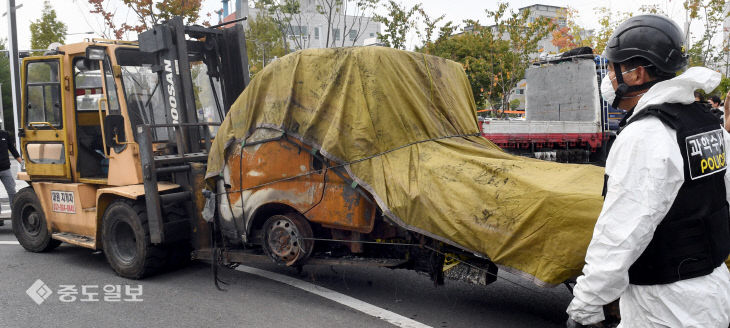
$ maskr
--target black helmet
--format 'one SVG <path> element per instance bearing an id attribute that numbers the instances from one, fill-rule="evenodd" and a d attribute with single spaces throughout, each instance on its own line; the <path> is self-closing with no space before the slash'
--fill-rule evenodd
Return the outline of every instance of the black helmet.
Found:
<path id="1" fill-rule="evenodd" d="M 681 28 L 672 20 L 664 16 L 647 14 L 632 17 L 618 26 L 608 41 L 603 56 L 615 63 L 620 63 L 635 57 L 645 58 L 661 71 L 669 73 L 677 72 L 687 64 L 687 58 L 683 52 L 683 34 Z"/>

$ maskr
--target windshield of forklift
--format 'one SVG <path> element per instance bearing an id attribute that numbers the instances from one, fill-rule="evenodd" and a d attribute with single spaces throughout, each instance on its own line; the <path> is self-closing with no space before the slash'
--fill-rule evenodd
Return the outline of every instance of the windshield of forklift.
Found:
<path id="1" fill-rule="evenodd" d="M 152 70 L 152 65 L 156 62 L 153 54 L 141 52 L 136 49 L 126 48 L 116 49 L 117 61 L 121 67 L 123 87 L 131 122 L 134 127 L 140 124 L 164 124 L 169 123 L 166 114 L 163 93 L 158 74 Z M 221 117 L 218 113 L 214 95 L 220 95 L 220 87 L 215 83 L 213 88 L 204 65 L 200 64 L 193 64 L 191 68 L 194 89 L 195 101 L 198 122 L 221 123 Z M 162 141 L 169 140 L 169 136 L 173 136 L 173 129 L 157 128 L 152 130 L 154 141 Z M 211 137 L 214 137 L 218 127 L 210 127 Z"/>
<path id="2" fill-rule="evenodd" d="M 117 62 L 121 67 L 123 87 L 130 119 L 132 126 L 135 127 L 141 124 L 166 124 L 167 122 L 165 107 L 163 96 L 157 73 L 153 72 L 151 68 L 155 59 L 153 55 L 140 52 L 135 49 L 129 49 L 121 48 L 116 50 Z M 157 141 L 164 141 L 169 139 L 168 129 L 160 128 L 152 129 L 153 139 Z"/>

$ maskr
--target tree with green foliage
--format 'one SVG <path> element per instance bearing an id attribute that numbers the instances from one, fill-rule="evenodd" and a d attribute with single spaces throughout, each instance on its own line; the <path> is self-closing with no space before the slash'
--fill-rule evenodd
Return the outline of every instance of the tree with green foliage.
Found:
<path id="1" fill-rule="evenodd" d="M 14 128 L 12 95 L 11 90 L 10 67 L 10 62 L 6 51 L 5 52 L 0 53 L 0 84 L 2 88 L 1 92 L 2 92 L 3 119 L 5 130 L 13 134 Z M 6 48 L 5 44 L 6 40 L 0 40 L 0 50 L 5 50 Z"/>
<path id="2" fill-rule="evenodd" d="M 730 90 L 730 78 L 724 76 L 721 80 L 720 84 L 711 92 L 711 94 L 716 95 L 720 97 L 723 101 Z"/>
<path id="3" fill-rule="evenodd" d="M 422 7 L 417 9 L 424 21 L 424 32 L 418 31 L 419 36 L 424 40 L 424 44 L 428 44 L 433 42 L 434 33 L 438 27 L 438 23 L 445 19 L 445 14 L 437 17 L 432 17 L 428 15 Z M 452 25 L 452 22 L 448 22 L 443 25 L 448 28 Z"/>
<path id="4" fill-rule="evenodd" d="M 488 87 L 488 96 L 495 102 L 500 102 L 502 111 L 508 107 L 510 92 L 518 82 L 524 78 L 525 72 L 530 64 L 530 56 L 536 54 L 539 46 L 538 42 L 548 36 L 553 27 L 549 19 L 542 17 L 537 18 L 534 22 L 529 22 L 530 10 L 519 12 L 507 12 L 508 5 L 503 3 L 494 11 L 487 11 L 488 18 L 495 21 L 496 33 L 492 34 L 496 49 L 495 57 L 491 59 L 492 68 L 489 72 L 492 82 Z"/>
<path id="5" fill-rule="evenodd" d="M 418 15 L 422 7 L 420 3 L 416 4 L 409 8 L 405 5 L 401 4 L 394 0 L 389 0 L 384 6 L 387 13 L 387 15 L 375 14 L 372 20 L 377 23 L 381 23 L 385 25 L 385 33 L 378 32 L 377 39 L 386 46 L 405 50 L 407 33 L 416 27 Z"/>
<path id="6" fill-rule="evenodd" d="M 603 53 L 610 37 L 619 24 L 633 16 L 632 12 L 612 11 L 605 7 L 600 7 L 595 10 L 596 15 L 599 17 L 598 24 L 599 22 L 599 28 L 592 37 L 592 42 L 594 53 L 599 54 Z"/>
<path id="7" fill-rule="evenodd" d="M 311 32 L 306 28 L 310 25 L 310 20 L 311 16 L 303 12 L 301 4 L 299 0 L 257 0 L 253 5 L 257 8 L 265 9 L 266 13 L 276 24 L 282 38 L 286 50 L 299 50 L 308 48 L 311 40 Z"/>
<path id="8" fill-rule="evenodd" d="M 259 13 L 256 18 L 248 22 L 248 28 L 246 31 L 246 42 L 249 66 L 249 69 L 252 76 L 258 72 L 274 58 L 283 56 L 288 52 L 284 45 L 282 35 L 275 21 L 269 16 L 264 13 Z"/>
<path id="9" fill-rule="evenodd" d="M 521 103 L 519 99 L 512 99 L 509 104 L 510 110 L 514 110 L 513 111 L 518 109 Z"/>
<path id="10" fill-rule="evenodd" d="M 47 49 L 50 44 L 55 42 L 64 43 L 67 30 L 67 25 L 58 20 L 55 11 L 51 6 L 49 1 L 44 1 L 44 7 L 40 18 L 30 24 L 31 39 L 30 41 L 32 49 Z"/>
<path id="11" fill-rule="evenodd" d="M 691 26 L 693 22 L 698 21 L 703 24 L 701 36 L 693 42 L 689 40 L 688 50 L 690 66 L 706 66 L 721 61 L 725 54 L 723 46 L 718 44 L 715 40 L 722 35 L 721 30 L 724 19 L 729 16 L 725 12 L 726 0 L 686 0 L 683 4 L 688 13 L 689 21 L 686 26 Z"/>
<path id="12" fill-rule="evenodd" d="M 496 22 L 494 26 L 486 27 L 481 26 L 478 21 L 468 20 L 464 22 L 470 29 L 460 34 L 451 36 L 454 26 L 448 23 L 442 27 L 438 37 L 434 42 L 426 44 L 423 48 L 424 52 L 456 61 L 462 64 L 470 83 L 478 106 L 485 106 L 488 102 L 503 111 L 509 108 L 509 102 L 510 92 L 517 82 L 524 78 L 524 74 L 530 63 L 530 58 L 538 52 L 538 42 L 548 36 L 553 27 L 548 19 L 543 17 L 537 19 L 533 22 L 529 22 L 529 11 L 525 10 L 521 12 L 508 11 L 508 5 L 503 3 L 494 11 L 486 11 L 488 20 Z"/>

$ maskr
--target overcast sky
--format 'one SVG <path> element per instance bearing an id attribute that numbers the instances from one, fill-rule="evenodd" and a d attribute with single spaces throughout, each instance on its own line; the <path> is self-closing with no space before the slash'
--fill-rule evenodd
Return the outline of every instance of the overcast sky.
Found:
<path id="1" fill-rule="evenodd" d="M 515 9 L 536 4 L 540 4 L 560 6 L 569 6 L 578 10 L 580 24 L 588 29 L 596 28 L 598 19 L 593 8 L 605 6 L 614 11 L 628 11 L 637 12 L 641 5 L 658 4 L 674 19 L 682 26 L 684 21 L 684 11 L 682 7 L 682 0 L 661 0 L 657 1 L 641 0 L 590 0 L 586 1 L 544 0 L 537 1 L 527 0 L 513 0 L 508 2 L 511 8 Z M 101 20 L 98 15 L 88 13 L 91 8 L 87 0 L 52 0 L 51 4 L 54 8 L 60 20 L 67 24 L 69 33 L 95 32 L 95 35 L 67 35 L 67 43 L 77 42 L 89 37 L 98 37 L 102 29 Z M 436 17 L 442 14 L 446 15 L 445 21 L 461 22 L 465 19 L 477 19 L 486 23 L 485 9 L 496 9 L 498 1 L 470 0 L 401 0 L 401 2 L 411 5 L 420 2 L 429 15 Z M 24 5 L 17 12 L 18 43 L 20 49 L 28 49 L 30 44 L 29 24 L 40 17 L 43 5 L 43 0 L 16 0 L 16 5 Z M 221 7 L 221 2 L 217 0 L 203 0 L 203 13 L 212 12 Z M 131 19 L 135 16 L 119 4 L 115 19 L 122 21 L 127 18 Z M 8 38 L 8 20 L 5 16 L 0 18 L 0 38 Z M 0 0 L 0 12 L 6 13 L 7 9 L 7 0 Z M 411 36 L 408 43 L 408 49 L 421 43 Z M 217 23 L 217 16 L 213 15 L 212 23 Z"/>

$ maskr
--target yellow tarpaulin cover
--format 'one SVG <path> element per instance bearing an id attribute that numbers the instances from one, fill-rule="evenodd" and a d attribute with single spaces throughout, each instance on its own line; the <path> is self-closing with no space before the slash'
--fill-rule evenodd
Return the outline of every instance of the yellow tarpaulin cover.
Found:
<path id="1" fill-rule="evenodd" d="M 584 263 L 584 256 L 602 205 L 603 169 L 592 165 L 569 165 L 536 160 L 510 155 L 480 136 L 471 89 L 461 64 L 437 57 L 380 47 L 305 50 L 280 58 L 258 73 L 230 110 L 217 135 L 209 158 L 207 177 L 218 176 L 225 162 L 224 150 L 227 143 L 247 137 L 258 127 L 276 127 L 320 150 L 325 157 L 340 163 L 365 160 L 346 166 L 352 178 L 373 195 L 384 214 L 401 226 L 459 247 L 486 255 L 504 268 L 509 268 L 540 285 L 553 285 L 579 275 Z"/>

